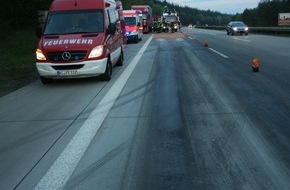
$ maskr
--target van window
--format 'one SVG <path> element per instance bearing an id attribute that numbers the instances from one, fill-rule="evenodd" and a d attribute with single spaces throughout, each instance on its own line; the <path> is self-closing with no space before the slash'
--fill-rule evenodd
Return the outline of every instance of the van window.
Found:
<path id="1" fill-rule="evenodd" d="M 47 21 L 44 32 L 44 35 L 61 34 L 85 33 L 100 33 L 104 31 L 104 24 L 103 11 L 101 10 L 84 10 L 80 11 L 63 11 L 51 12 L 49 13 Z"/>
<path id="2" fill-rule="evenodd" d="M 112 9 L 108 9 L 107 12 L 108 12 L 109 22 L 116 25 L 117 30 L 120 31 L 121 29 L 120 21 L 119 19 L 119 15 L 117 11 L 118 10 Z"/>
<path id="3" fill-rule="evenodd" d="M 112 9 L 110 9 L 109 11 L 108 9 L 110 23 L 116 23 L 118 18 L 117 15 L 118 14 L 117 11 L 116 11 Z"/>

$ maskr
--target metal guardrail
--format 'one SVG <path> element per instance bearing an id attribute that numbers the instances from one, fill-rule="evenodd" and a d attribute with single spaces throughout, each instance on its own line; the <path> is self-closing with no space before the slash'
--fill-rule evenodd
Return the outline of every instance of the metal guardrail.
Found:
<path id="1" fill-rule="evenodd" d="M 253 33 L 257 33 L 270 34 L 285 34 L 290 35 L 290 27 L 249 27 L 249 31 Z M 226 26 L 196 26 L 196 28 L 210 29 L 219 30 L 225 30 L 226 28 Z"/>
<path id="2" fill-rule="evenodd" d="M 290 34 L 290 27 L 249 27 L 250 32 L 261 33 L 277 34 Z"/>

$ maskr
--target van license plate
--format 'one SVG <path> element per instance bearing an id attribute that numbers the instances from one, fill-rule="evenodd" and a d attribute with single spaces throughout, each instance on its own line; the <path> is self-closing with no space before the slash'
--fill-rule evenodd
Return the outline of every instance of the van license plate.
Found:
<path id="1" fill-rule="evenodd" d="M 61 76 L 66 76 L 77 75 L 77 71 L 75 70 L 69 70 L 65 71 L 57 71 L 57 74 Z"/>

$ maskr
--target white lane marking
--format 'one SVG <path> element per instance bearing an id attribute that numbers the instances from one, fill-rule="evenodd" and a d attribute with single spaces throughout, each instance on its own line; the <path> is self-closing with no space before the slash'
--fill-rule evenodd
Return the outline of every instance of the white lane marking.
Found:
<path id="1" fill-rule="evenodd" d="M 208 48 L 215 53 L 216 53 L 221 56 L 227 59 L 229 58 L 229 57 L 219 52 L 218 51 L 211 48 Z"/>
<path id="2" fill-rule="evenodd" d="M 216 36 L 218 34 L 214 33 L 206 32 L 207 34 Z"/>
<path id="3" fill-rule="evenodd" d="M 234 39 L 247 42 L 251 42 L 251 40 L 243 39 L 239 39 L 241 38 L 234 37 Z"/>
<path id="4" fill-rule="evenodd" d="M 213 31 L 207 30 L 201 30 L 200 34 L 201 33 L 215 36 L 218 34 L 211 32 Z"/>
<path id="5" fill-rule="evenodd" d="M 34 189 L 39 190 L 55 189 L 53 190 L 63 189 L 63 188 L 69 179 L 78 163 L 84 154 L 89 145 L 93 139 L 116 100 L 127 81 L 149 44 L 152 39 L 153 34 L 146 42 L 134 58 L 130 63 L 122 74 L 116 81 L 109 91 L 99 103 L 95 110 L 91 114 L 79 130 L 71 140 L 67 146 L 40 181 L 38 183 Z"/>

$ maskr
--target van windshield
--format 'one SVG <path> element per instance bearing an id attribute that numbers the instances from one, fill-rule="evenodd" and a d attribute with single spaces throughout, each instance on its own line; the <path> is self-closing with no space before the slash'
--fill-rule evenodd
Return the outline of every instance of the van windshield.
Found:
<path id="1" fill-rule="evenodd" d="M 234 27 L 241 27 L 245 26 L 245 24 L 241 22 L 236 22 L 231 25 Z"/>
<path id="2" fill-rule="evenodd" d="M 125 21 L 126 25 L 131 26 L 129 25 L 133 26 L 131 25 L 136 25 L 136 17 L 125 17 Z"/>
<path id="3" fill-rule="evenodd" d="M 175 22 L 177 20 L 175 16 L 169 16 L 165 17 L 165 22 Z"/>
<path id="4" fill-rule="evenodd" d="M 80 11 L 63 11 L 51 12 L 49 13 L 44 32 L 44 35 L 63 34 L 85 33 L 100 33 L 104 31 L 104 22 L 103 11 L 101 10 L 82 10 Z"/>

